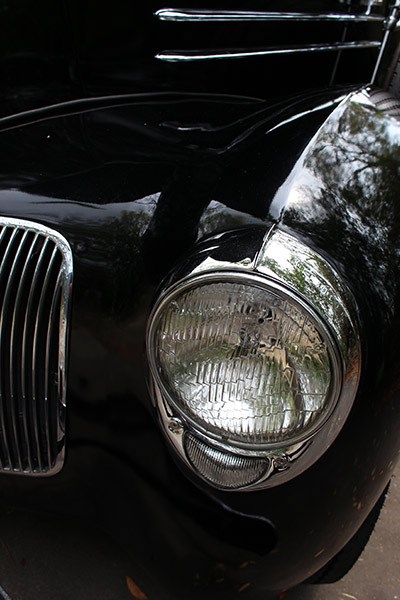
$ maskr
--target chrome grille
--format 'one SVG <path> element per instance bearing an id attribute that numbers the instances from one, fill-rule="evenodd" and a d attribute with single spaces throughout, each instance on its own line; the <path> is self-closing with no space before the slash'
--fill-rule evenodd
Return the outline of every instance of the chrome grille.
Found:
<path id="1" fill-rule="evenodd" d="M 68 243 L 60 234 L 39 224 L 10 218 L 0 218 L 0 255 L 1 259 L 0 276 L 0 472 L 27 474 L 53 474 L 61 468 L 64 458 L 65 412 L 65 377 L 68 310 L 72 277 L 72 254 Z"/>

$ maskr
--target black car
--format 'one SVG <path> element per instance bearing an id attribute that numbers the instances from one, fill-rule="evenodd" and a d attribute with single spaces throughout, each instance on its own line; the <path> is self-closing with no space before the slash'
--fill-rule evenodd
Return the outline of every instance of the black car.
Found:
<path id="1" fill-rule="evenodd" d="M 181 1 L 176 8 L 153 2 L 71 0 L 1 3 L 0 191 L 0 500 L 2 508 L 88 519 L 131 550 L 133 531 L 140 569 L 157 577 L 159 588 L 174 598 L 231 598 L 240 591 L 255 599 L 277 594 L 304 581 L 331 582 L 343 576 L 359 556 L 377 520 L 400 449 L 399 343 L 400 325 L 400 117 L 398 56 L 400 0 L 273 0 L 225 3 Z"/>

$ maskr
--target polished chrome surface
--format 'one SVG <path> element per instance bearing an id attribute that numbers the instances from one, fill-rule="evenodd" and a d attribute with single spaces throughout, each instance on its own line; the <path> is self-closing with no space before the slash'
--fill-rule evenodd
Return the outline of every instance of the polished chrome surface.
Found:
<path id="1" fill-rule="evenodd" d="M 363 41 L 337 42 L 333 43 L 309 44 L 302 46 L 281 46 L 256 49 L 249 49 L 231 48 L 219 50 L 167 50 L 160 52 L 156 55 L 157 59 L 168 62 L 188 62 L 227 59 L 253 58 L 267 56 L 327 52 L 345 50 L 350 50 L 376 48 L 381 47 L 381 41 L 365 40 Z"/>
<path id="2" fill-rule="evenodd" d="M 313 306 L 323 320 L 331 330 L 339 347 L 343 363 L 343 382 L 340 399 L 337 405 L 340 415 L 339 421 L 343 421 L 349 412 L 358 386 L 361 366 L 361 346 L 358 331 L 358 311 L 353 297 L 343 279 L 329 263 L 323 257 L 288 233 L 278 229 L 267 237 L 256 260 L 255 270 L 270 278 L 283 282 Z"/>
<path id="3" fill-rule="evenodd" d="M 292 236 L 284 232 L 278 230 L 266 241 L 257 258 L 255 269 L 259 272 L 273 278 L 278 278 L 310 302 L 333 330 L 342 353 L 346 355 L 349 344 L 349 334 L 356 329 L 351 324 L 350 316 L 347 307 L 352 301 L 340 278 L 324 259 L 318 256 L 313 250 L 301 243 Z M 351 340 L 350 348 L 354 347 L 355 340 Z"/>
<path id="4" fill-rule="evenodd" d="M 155 16 L 162 21 L 185 22 L 224 22 L 267 21 L 290 21 L 333 22 L 350 22 L 354 23 L 373 22 L 381 22 L 385 19 L 380 15 L 366 14 L 338 13 L 312 13 L 290 12 L 279 12 L 235 10 L 212 10 L 192 9 L 164 8 L 155 12 Z"/>
<path id="5" fill-rule="evenodd" d="M 344 28 L 338 35 L 336 40 L 316 43 L 318 40 L 296 45 L 283 43 L 275 46 L 253 47 L 206 48 L 192 49 L 165 49 L 156 54 L 157 59 L 167 62 L 186 62 L 252 58 L 284 55 L 311 54 L 325 52 L 337 52 L 336 60 L 330 78 L 330 84 L 333 83 L 343 51 L 357 49 L 381 49 L 381 55 L 388 39 L 385 35 L 383 42 L 378 33 L 370 31 L 372 39 L 355 40 L 348 39 L 351 25 L 363 24 L 372 25 L 394 22 L 392 15 L 387 19 L 381 14 L 371 12 L 374 2 L 370 0 L 362 13 L 353 7 L 350 1 L 346 0 L 343 12 L 327 12 L 313 13 L 307 12 L 254 10 L 197 9 L 175 8 L 171 7 L 158 9 L 154 14 L 160 21 L 180 23 L 259 23 L 272 24 L 276 22 L 297 23 L 333 23 L 342 24 Z M 381 56 L 376 63 L 381 62 Z"/>
<path id="6" fill-rule="evenodd" d="M 204 258 L 204 265 L 198 263 L 193 270 L 189 264 L 180 279 L 162 293 L 150 317 L 147 338 L 147 349 L 150 368 L 152 393 L 164 434 L 183 460 L 193 468 L 188 460 L 184 446 L 184 438 L 188 431 L 212 448 L 244 457 L 258 459 L 264 457 L 268 458 L 272 467 L 266 476 L 253 483 L 236 489 L 249 491 L 276 485 L 299 474 L 321 456 L 331 444 L 343 426 L 353 403 L 358 386 L 361 364 L 361 352 L 358 331 L 357 308 L 353 298 L 343 280 L 324 258 L 292 236 L 273 227 L 267 234 L 255 260 L 241 260 L 239 264 L 213 260 L 212 253 Z M 174 399 L 160 380 L 154 344 L 154 324 L 159 312 L 168 300 L 168 296 L 182 286 L 191 286 L 193 281 L 220 280 L 231 276 L 243 281 L 258 279 L 268 286 L 277 286 L 287 294 L 292 295 L 309 311 L 314 311 L 321 326 L 330 333 L 339 350 L 336 376 L 337 386 L 326 420 L 304 437 L 299 437 L 289 442 L 271 444 L 258 450 L 233 443 L 227 436 L 218 436 L 208 431 L 179 410 Z M 205 476 L 197 472 L 201 478 Z"/>
<path id="7" fill-rule="evenodd" d="M 70 291 L 72 280 L 72 254 L 68 242 L 57 232 L 39 224 L 22 220 L 0 217 L 0 229 L 1 266 L 0 273 L 1 312 L 0 319 L 0 397 L 1 401 L 0 416 L 1 431 L 0 440 L 0 472 L 31 475 L 50 475 L 59 471 L 64 461 L 65 413 L 65 384 L 66 352 Z"/>
<path id="8" fill-rule="evenodd" d="M 4 260 L 7 261 L 10 257 L 12 261 L 12 265 L 8 275 L 8 281 L 6 285 L 2 306 L 0 321 L 0 352 L 3 348 L 3 324 L 7 316 L 12 309 L 10 300 L 14 281 L 16 268 L 18 264 L 19 255 L 26 236 L 26 231 L 21 242 L 15 244 L 18 231 L 15 229 L 12 233 L 4 255 Z M 16 465 L 16 469 L 22 470 L 22 465 L 21 454 L 18 439 L 16 422 L 17 418 L 15 410 L 11 412 L 11 427 L 9 427 L 9 444 L 7 444 L 7 454 L 10 458 L 10 446 L 15 450 L 14 464 Z M 12 370 L 10 373 L 10 403 L 13 405 L 15 401 L 12 385 Z M 3 397 L 2 389 L 0 389 L 0 398 L 2 406 L 5 407 L 4 413 L 8 410 L 6 401 Z M 5 424 L 1 431 L 5 432 L 7 425 Z M 10 359 L 12 356 L 12 349 L 10 349 Z M 6 423 L 6 416 L 3 422 Z M 2 372 L 0 376 L 4 377 Z"/>
<path id="9" fill-rule="evenodd" d="M 25 314 L 22 338 L 24 341 L 22 346 L 21 355 L 20 377 L 21 383 L 21 409 L 23 420 L 23 427 L 25 439 L 28 439 L 29 435 L 29 427 L 27 415 L 26 391 L 24 366 L 26 363 L 26 350 L 27 314 Z M 25 261 L 19 286 L 13 316 L 12 335 L 14 335 L 16 326 L 17 316 L 20 312 L 20 308 L 26 287 L 26 282 L 28 271 L 27 267 L 32 260 L 37 240 L 38 234 L 37 232 L 32 241 L 31 246 Z M 32 464 L 32 455 L 29 443 L 27 446 L 28 464 Z M 10 369 L 11 381 L 13 381 L 12 370 L 12 363 L 10 360 Z M 13 339 L 11 339 L 11 351 L 13 351 L 14 345 Z M 6 231 L 4 227 L 3 232 Z"/>

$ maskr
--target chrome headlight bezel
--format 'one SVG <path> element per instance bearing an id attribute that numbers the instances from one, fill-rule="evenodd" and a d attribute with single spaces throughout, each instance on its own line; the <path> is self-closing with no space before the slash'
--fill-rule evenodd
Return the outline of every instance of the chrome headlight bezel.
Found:
<path id="1" fill-rule="evenodd" d="M 334 440 L 344 423 L 353 403 L 359 381 L 361 361 L 360 341 L 357 324 L 357 310 L 353 297 L 341 277 L 326 259 L 290 234 L 275 229 L 267 235 L 252 259 L 247 257 L 235 263 L 213 259 L 213 250 L 218 247 L 217 255 L 221 256 L 221 250 L 215 242 L 210 242 L 210 250 L 207 254 L 202 247 L 202 261 L 196 256 L 193 269 L 188 262 L 185 270 L 179 269 L 179 278 L 171 283 L 160 295 L 150 316 L 147 334 L 147 353 L 150 370 L 151 391 L 162 428 L 168 440 L 186 464 L 199 476 L 215 487 L 226 490 L 231 488 L 214 480 L 196 467 L 188 454 L 185 442 L 185 435 L 199 440 L 199 446 L 206 444 L 216 455 L 220 452 L 221 460 L 242 457 L 265 460 L 265 470 L 259 480 L 235 487 L 235 490 L 252 490 L 275 485 L 300 473 L 318 459 Z M 274 292 L 286 298 L 308 314 L 328 344 L 332 375 L 332 383 L 324 416 L 316 421 L 312 427 L 283 442 L 270 442 L 257 446 L 237 441 L 202 426 L 193 418 L 182 410 L 160 375 L 155 342 L 155 333 L 162 313 L 169 302 L 187 290 L 214 282 L 229 282 L 233 281 Z M 306 289 L 299 289 L 298 282 L 295 272 L 299 261 L 306 272 L 305 283 Z"/>
<path id="2" fill-rule="evenodd" d="M 162 397 L 168 404 L 176 416 L 188 427 L 194 430 L 204 440 L 224 450 L 239 450 L 243 455 L 256 456 L 265 456 L 273 450 L 282 448 L 282 441 L 261 443 L 255 447 L 255 443 L 241 442 L 231 438 L 228 433 L 220 434 L 202 425 L 179 405 L 161 375 L 157 364 L 156 347 L 156 332 L 162 315 L 167 305 L 180 295 L 192 289 L 213 283 L 238 283 L 274 293 L 295 305 L 305 312 L 321 332 L 328 347 L 331 361 L 332 381 L 329 392 L 329 399 L 322 418 L 318 419 L 307 429 L 290 438 L 290 443 L 285 443 L 285 447 L 292 447 L 310 438 L 321 428 L 332 413 L 337 402 L 342 382 L 343 367 L 337 345 L 331 332 L 315 310 L 306 301 L 280 282 L 253 272 L 221 270 L 217 272 L 206 272 L 181 280 L 170 288 L 166 292 L 159 300 L 150 318 L 148 333 L 149 363 L 154 383 Z"/>

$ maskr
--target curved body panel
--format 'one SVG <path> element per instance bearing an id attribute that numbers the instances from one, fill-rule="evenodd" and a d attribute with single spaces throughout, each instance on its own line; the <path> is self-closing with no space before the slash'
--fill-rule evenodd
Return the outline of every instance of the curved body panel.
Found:
<path id="1" fill-rule="evenodd" d="M 385 86 L 396 74 L 392 63 L 399 4 L 389 11 L 385 3 L 299 2 L 270 0 L 247 11 L 237 2 L 218 12 L 210 1 L 200 7 L 190 0 L 170 9 L 157 2 L 84 3 L 68 0 L 61 3 L 43 2 L 33 10 L 29 2 L 5 5 L 2 15 L 2 80 L 6 81 L 0 108 L 0 215 L 32 221 L 63 235 L 72 249 L 74 269 L 67 391 L 66 466 L 55 478 L 0 476 L 1 504 L 86 518 L 109 531 L 134 557 L 145 580 L 150 572 L 162 589 L 178 598 L 227 597 L 244 589 L 250 598 L 286 589 L 312 576 L 333 558 L 359 529 L 387 486 L 400 450 L 398 431 L 400 416 L 398 353 L 400 295 L 399 212 L 400 125 L 398 103 L 385 92 L 360 88 L 360 84 L 373 80 Z M 328 418 L 319 433 L 323 450 L 316 456 L 311 443 L 306 467 L 288 482 L 283 475 L 269 490 L 229 493 L 210 486 L 177 460 L 162 433 L 148 381 L 145 345 L 147 321 L 160 290 L 206 260 L 246 265 L 259 260 L 260 272 L 270 267 L 261 255 L 267 238 L 274 233 L 296 239 L 323 258 L 346 284 L 360 333 L 361 373 L 357 397 L 336 413 L 345 422 L 331 432 Z M 303 269 L 303 281 L 313 270 Z"/>
<path id="2" fill-rule="evenodd" d="M 157 568 L 164 586 L 185 598 L 199 572 L 202 586 L 222 593 L 216 582 L 223 568 L 227 596 L 251 578 L 253 591 L 283 589 L 310 576 L 338 552 L 359 527 L 386 486 L 399 451 L 398 432 L 399 419 L 398 372 L 396 364 L 399 300 L 398 291 L 397 172 L 399 161 L 400 124 L 396 119 L 378 109 L 365 91 L 351 96 L 312 95 L 265 113 L 239 101 L 155 97 L 121 107 L 102 108 L 64 117 L 45 116 L 36 123 L 11 126 L 0 135 L 3 156 L 0 209 L 4 215 L 29 218 L 55 228 L 67 238 L 73 251 L 75 271 L 68 391 L 67 459 L 64 471 L 52 480 L 28 481 L 5 476 L 0 481 L 4 503 L 91 516 L 137 553 L 126 531 L 131 528 L 139 532 L 142 547 L 136 557 L 145 570 Z M 320 460 L 289 482 L 261 492 L 231 494 L 214 490 L 178 468 L 162 440 L 146 388 L 146 368 L 143 353 L 146 317 L 164 274 L 191 252 L 196 238 L 204 238 L 198 251 L 226 259 L 256 256 L 271 225 L 291 233 L 319 251 L 347 281 L 359 310 L 363 362 L 360 387 L 352 411 L 340 434 Z M 186 140 L 188 126 L 175 126 L 176 102 L 189 121 L 200 120 L 203 109 L 212 123 L 205 131 L 191 127 L 190 145 Z M 236 233 L 218 233 L 239 227 Z"/>

